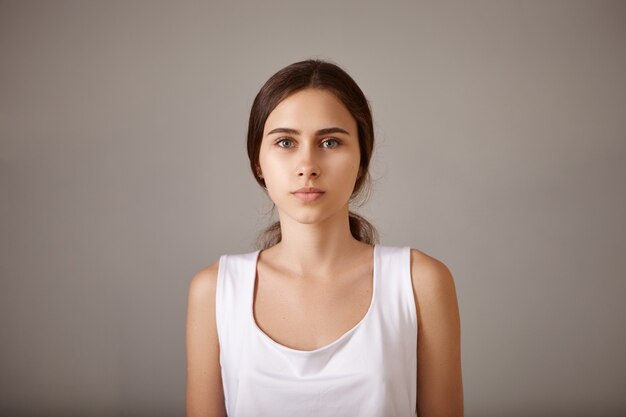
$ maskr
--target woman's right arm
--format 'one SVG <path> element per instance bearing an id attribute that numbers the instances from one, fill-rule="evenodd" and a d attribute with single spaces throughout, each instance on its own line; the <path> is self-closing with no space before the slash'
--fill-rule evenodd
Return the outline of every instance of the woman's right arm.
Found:
<path id="1" fill-rule="evenodd" d="M 220 262 L 216 262 L 195 274 L 189 286 L 186 332 L 187 365 L 186 410 L 187 417 L 222 417 L 226 416 L 224 397 L 219 359 L 219 346 L 215 315 L 215 300 L 218 266 Z"/>

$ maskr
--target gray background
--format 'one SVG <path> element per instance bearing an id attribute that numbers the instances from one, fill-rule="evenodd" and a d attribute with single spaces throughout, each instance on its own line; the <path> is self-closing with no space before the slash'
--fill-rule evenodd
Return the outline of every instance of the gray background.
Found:
<path id="1" fill-rule="evenodd" d="M 343 2 L 330 1 L 274 2 L 39 1 L 0 1 L 0 326 L 1 334 L 0 411 L 5 415 L 171 416 L 184 414 L 186 295 L 191 276 L 224 253 L 251 252 L 255 235 L 270 222 L 269 202 L 250 174 L 244 145 L 248 114 L 254 95 L 267 78 L 284 65 L 313 56 L 333 60 L 352 75 L 372 102 L 377 135 L 372 174 L 375 179 L 372 198 L 359 210 L 378 227 L 384 245 L 417 247 L 447 264 L 455 277 L 461 313 L 465 416 L 608 416 L 626 413 L 626 334 L 624 330 L 626 273 L 626 2 L 614 1 Z"/>

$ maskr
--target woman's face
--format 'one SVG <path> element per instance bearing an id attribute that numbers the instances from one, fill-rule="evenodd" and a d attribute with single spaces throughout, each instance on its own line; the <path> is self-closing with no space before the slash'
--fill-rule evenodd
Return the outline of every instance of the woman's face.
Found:
<path id="1" fill-rule="evenodd" d="M 290 95 L 276 106 L 267 118 L 264 128 L 259 158 L 259 165 L 270 197 L 278 209 L 281 216 L 286 215 L 300 222 L 313 223 L 338 213 L 343 209 L 347 215 L 349 198 L 352 194 L 359 170 L 360 153 L 356 121 L 340 100 L 331 92 L 319 89 L 305 89 Z M 312 195 L 307 196 L 293 193 L 303 187 L 315 187 L 324 192 L 315 199 L 311 200 Z"/>

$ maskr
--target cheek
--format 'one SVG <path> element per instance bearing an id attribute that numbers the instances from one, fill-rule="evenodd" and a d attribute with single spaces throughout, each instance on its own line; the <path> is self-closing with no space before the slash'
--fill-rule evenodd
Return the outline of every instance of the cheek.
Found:
<path id="1" fill-rule="evenodd" d="M 280 161 L 275 158 L 272 158 L 271 155 L 266 155 L 262 158 L 259 158 L 259 164 L 263 173 L 264 177 L 270 178 L 270 179 L 277 175 L 277 172 L 281 170 L 281 165 Z"/>
<path id="2" fill-rule="evenodd" d="M 287 169 L 284 161 L 282 161 L 278 158 L 274 158 L 270 155 L 266 155 L 263 159 L 259 158 L 259 162 L 266 186 L 271 196 L 271 189 L 281 189 L 289 186 L 288 181 L 288 177 L 285 173 Z"/>
<path id="3" fill-rule="evenodd" d="M 264 177 L 269 175 L 271 171 L 272 163 L 268 158 L 268 154 L 265 152 L 263 148 L 261 148 L 258 159 L 258 163 L 262 173 Z"/>
<path id="4" fill-rule="evenodd" d="M 351 178 L 357 176 L 360 166 L 360 154 L 352 154 L 347 157 L 345 161 L 342 165 L 345 175 Z"/>

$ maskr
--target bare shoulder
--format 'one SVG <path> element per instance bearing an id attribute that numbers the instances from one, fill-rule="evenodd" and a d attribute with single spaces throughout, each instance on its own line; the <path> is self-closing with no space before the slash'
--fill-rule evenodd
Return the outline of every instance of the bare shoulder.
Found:
<path id="1" fill-rule="evenodd" d="M 463 416 L 463 392 L 461 362 L 461 335 L 460 318 L 454 280 L 449 269 L 443 262 L 416 249 L 411 249 L 411 274 L 417 313 L 419 331 L 417 341 L 417 414 L 421 416 L 432 415 Z"/>
<path id="2" fill-rule="evenodd" d="M 417 249 L 411 248 L 411 277 L 419 314 L 421 307 L 426 307 L 435 305 L 444 306 L 447 304 L 456 304 L 456 291 L 453 275 L 445 263 Z"/>
<path id="3" fill-rule="evenodd" d="M 214 294 L 216 289 L 219 266 L 219 261 L 217 261 L 205 267 L 196 273 L 191 280 L 189 286 L 189 293 L 190 297 L 206 297 Z"/>
<path id="4" fill-rule="evenodd" d="M 448 285 L 453 284 L 453 280 L 452 275 L 448 267 L 441 261 L 417 249 L 411 248 L 411 271 L 413 284 L 420 287 L 438 285 Z"/>
<path id="5" fill-rule="evenodd" d="M 187 354 L 186 410 L 189 417 L 204 416 L 226 416 L 223 390 L 221 377 L 219 343 L 217 331 L 215 304 L 216 289 L 219 266 L 219 260 L 197 272 L 190 281 L 187 318 L 187 334 L 186 338 Z"/>

